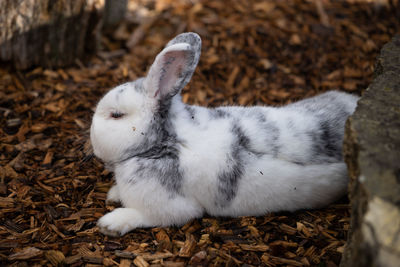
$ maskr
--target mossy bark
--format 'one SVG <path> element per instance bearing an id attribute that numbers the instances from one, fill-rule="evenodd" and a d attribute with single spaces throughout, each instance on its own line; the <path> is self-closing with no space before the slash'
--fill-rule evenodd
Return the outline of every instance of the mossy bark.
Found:
<path id="1" fill-rule="evenodd" d="M 348 241 L 342 261 L 340 266 L 399 266 L 400 260 L 400 36 L 395 36 L 392 41 L 384 46 L 378 58 L 373 82 L 368 88 L 358 103 L 357 109 L 347 122 L 344 145 L 344 153 L 350 176 L 349 192 L 351 203 L 351 224 Z"/>
<path id="2" fill-rule="evenodd" d="M 68 65 L 72 63 L 78 58 L 82 58 L 85 54 L 95 51 L 99 43 L 103 5 L 102 1 L 90 0 L 24 0 L 20 1 L 10 0 L 2 0 L 0 3 L 0 61 L 4 61 L 12 63 L 17 69 L 25 69 L 37 65 L 45 67 L 58 67 Z"/>

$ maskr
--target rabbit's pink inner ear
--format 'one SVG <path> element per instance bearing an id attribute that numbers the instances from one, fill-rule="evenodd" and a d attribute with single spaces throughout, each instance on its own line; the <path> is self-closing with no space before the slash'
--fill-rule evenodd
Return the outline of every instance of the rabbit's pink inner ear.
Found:
<path id="1" fill-rule="evenodd" d="M 171 94 L 177 94 L 180 88 L 175 88 L 179 85 L 178 80 L 181 79 L 183 68 L 185 67 L 186 53 L 187 51 L 183 50 L 181 51 L 172 51 L 165 53 L 162 59 L 162 63 L 160 73 L 158 85 L 158 89 L 155 94 L 155 98 L 159 94 L 163 96 Z"/>

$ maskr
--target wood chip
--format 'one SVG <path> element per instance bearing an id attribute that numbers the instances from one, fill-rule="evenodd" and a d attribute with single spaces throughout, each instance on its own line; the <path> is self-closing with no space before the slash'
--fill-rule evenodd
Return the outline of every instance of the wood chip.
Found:
<path id="1" fill-rule="evenodd" d="M 48 250 L 50 251 L 46 251 L 45 254 L 46 259 L 54 266 L 58 266 L 63 264 L 62 263 L 65 261 L 65 257 L 64 254 L 60 251 L 52 250 Z"/>
<path id="2" fill-rule="evenodd" d="M 5 197 L 0 197 L 0 208 L 10 208 L 14 207 L 14 200 L 13 198 Z"/>
<path id="3" fill-rule="evenodd" d="M 139 256 L 135 258 L 133 262 L 136 265 L 134 266 L 141 267 L 147 267 L 151 265 L 146 261 L 146 259 L 145 261 L 143 257 Z"/>
<path id="4" fill-rule="evenodd" d="M 179 256 L 182 257 L 191 257 L 194 250 L 197 244 L 197 243 L 193 235 L 191 234 L 187 234 L 186 237 L 186 239 L 184 243 L 179 252 Z"/>
<path id="5" fill-rule="evenodd" d="M 122 259 L 120 262 L 119 267 L 130 267 L 132 262 L 131 260 L 126 259 Z M 140 266 L 142 265 L 138 265 L 135 263 L 136 266 Z"/>
<path id="6" fill-rule="evenodd" d="M 50 166 L 51 164 L 54 153 L 54 152 L 49 150 L 48 152 L 47 150 L 47 152 L 44 159 L 42 163 L 42 165 L 46 166 Z"/>
<path id="7" fill-rule="evenodd" d="M 254 245 L 240 244 L 240 246 L 243 250 L 250 251 L 257 251 L 264 252 L 269 250 L 269 246 L 265 245 Z"/>
<path id="8" fill-rule="evenodd" d="M 15 260 L 26 260 L 37 257 L 41 256 L 43 253 L 43 251 L 34 247 L 27 247 L 22 250 L 13 254 L 11 254 L 7 259 L 12 261 Z"/>
<path id="9" fill-rule="evenodd" d="M 35 133 L 39 133 L 45 130 L 48 126 L 46 123 L 37 123 L 31 126 L 31 131 Z"/>

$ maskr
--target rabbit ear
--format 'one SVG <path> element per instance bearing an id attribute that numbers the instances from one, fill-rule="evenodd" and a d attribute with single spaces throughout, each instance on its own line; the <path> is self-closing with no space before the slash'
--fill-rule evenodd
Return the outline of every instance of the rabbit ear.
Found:
<path id="1" fill-rule="evenodd" d="M 145 79 L 145 88 L 151 97 L 162 98 L 174 96 L 188 83 L 197 65 L 201 51 L 201 39 L 196 33 L 184 33 L 179 35 L 169 42 L 165 48 L 158 54 Z"/>

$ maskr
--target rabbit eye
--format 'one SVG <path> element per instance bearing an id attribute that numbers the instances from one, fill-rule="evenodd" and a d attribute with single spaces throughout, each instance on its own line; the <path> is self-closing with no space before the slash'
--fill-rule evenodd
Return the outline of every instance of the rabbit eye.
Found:
<path id="1" fill-rule="evenodd" d="M 126 114 L 119 112 L 111 112 L 110 117 L 115 118 L 113 119 L 117 119 L 122 117 Z"/>

